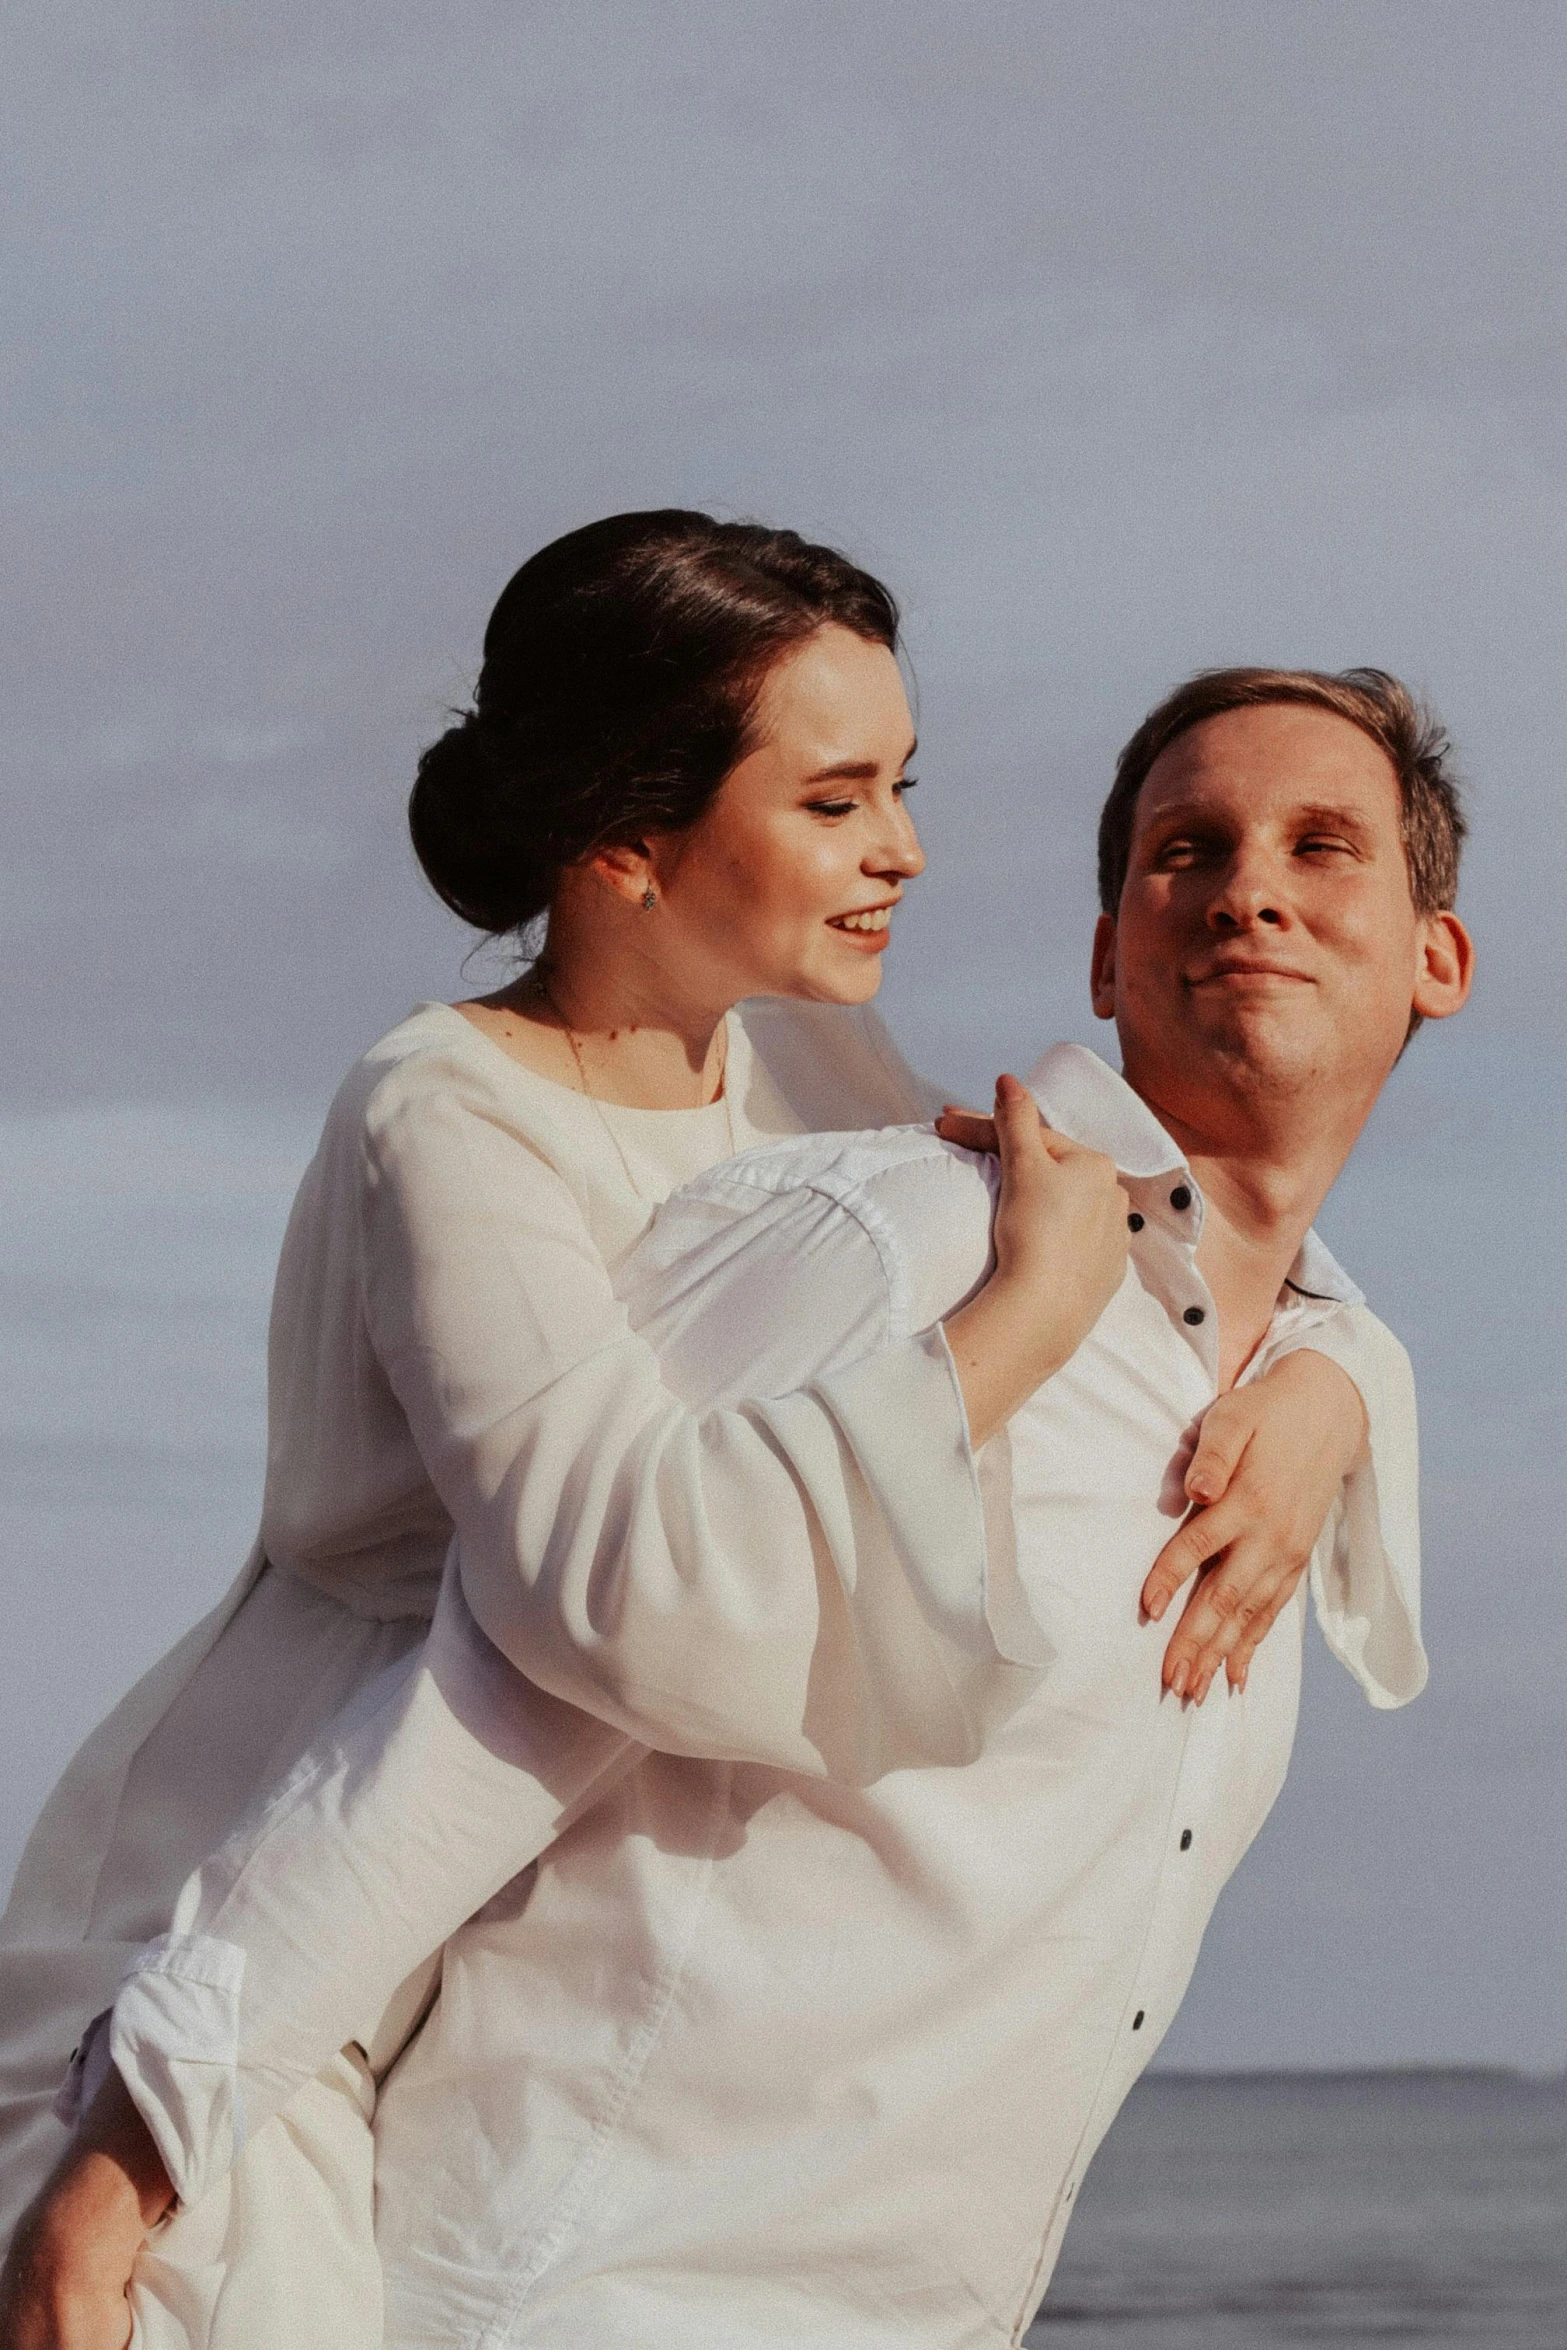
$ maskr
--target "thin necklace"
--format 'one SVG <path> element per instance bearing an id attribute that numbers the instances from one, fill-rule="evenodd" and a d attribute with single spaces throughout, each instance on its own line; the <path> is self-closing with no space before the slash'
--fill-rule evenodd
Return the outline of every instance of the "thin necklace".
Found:
<path id="1" fill-rule="evenodd" d="M 580 1041 L 563 1012 L 550 986 L 544 965 L 537 961 L 530 972 L 530 981 L 554 1013 L 562 1028 L 573 1056 L 583 1096 L 592 1103 L 600 1123 L 614 1148 L 629 1186 L 636 1198 L 646 1200 L 647 1195 L 637 1180 L 620 1137 L 608 1118 L 601 1098 L 594 1093 L 589 1083 Z M 725 1024 L 723 1058 L 719 1072 L 720 1096 L 723 1101 L 730 1156 L 737 1155 L 738 1148 L 727 1082 L 729 1033 Z"/>

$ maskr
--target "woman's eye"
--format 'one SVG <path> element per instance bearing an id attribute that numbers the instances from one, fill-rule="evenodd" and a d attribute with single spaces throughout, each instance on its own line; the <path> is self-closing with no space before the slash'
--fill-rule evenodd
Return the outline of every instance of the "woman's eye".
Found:
<path id="1" fill-rule="evenodd" d="M 809 810 L 827 817 L 839 818 L 851 813 L 857 804 L 852 800 L 840 800 L 836 801 L 818 800 L 806 804 Z"/>
<path id="2" fill-rule="evenodd" d="M 916 788 L 919 780 L 915 775 L 905 775 L 895 784 L 894 789 L 895 794 L 900 797 L 908 791 Z"/>

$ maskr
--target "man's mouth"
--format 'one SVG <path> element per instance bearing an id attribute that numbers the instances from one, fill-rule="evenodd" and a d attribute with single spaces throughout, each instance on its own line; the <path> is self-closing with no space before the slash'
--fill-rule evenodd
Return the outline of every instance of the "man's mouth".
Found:
<path id="1" fill-rule="evenodd" d="M 1287 980 L 1310 985 L 1309 975 L 1297 969 L 1266 962 L 1249 960 L 1219 965 L 1193 975 L 1187 983 L 1192 986 L 1204 986 L 1265 978 Z"/>

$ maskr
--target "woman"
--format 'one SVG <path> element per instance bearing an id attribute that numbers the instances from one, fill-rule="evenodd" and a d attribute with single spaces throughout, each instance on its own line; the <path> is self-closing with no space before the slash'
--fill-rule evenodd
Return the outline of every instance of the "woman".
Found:
<path id="1" fill-rule="evenodd" d="M 166 1925 L 184 1875 L 353 1694 L 421 1639 L 451 1538 L 464 1601 L 495 1645 L 542 1691 L 614 1730 L 681 1753 L 741 1755 L 815 1770 L 966 1757 L 1009 1670 L 1005 1646 L 990 1637 L 976 1448 L 1076 1346 L 1122 1275 L 1126 1208 L 1108 1163 L 1044 1137 L 1015 1091 L 999 1104 L 1006 1179 L 990 1282 L 940 1330 L 781 1404 L 692 1420 L 613 1300 L 611 1272 L 674 1184 L 747 1144 L 809 1125 L 859 1126 L 927 1114 L 931 1104 L 867 1013 L 893 906 L 924 862 L 902 802 L 912 742 L 890 597 L 841 558 L 784 534 L 671 513 L 613 518 L 545 548 L 512 581 L 491 618 L 475 709 L 424 756 L 410 814 L 422 863 L 448 904 L 491 933 L 549 917 L 543 956 L 521 982 L 479 1005 L 425 1007 L 367 1056 L 339 1094 L 285 1243 L 272 1336 L 268 1479 L 259 1549 L 233 1598 L 130 1697 L 68 1772 L 23 1863 L 8 1929 L 20 2193 L 49 2156 L 47 2100 L 69 2045 L 110 1997 L 125 1954 Z M 177 2270 L 161 2305 L 171 2328 L 202 2339 L 221 2299 L 227 2340 L 350 2341 L 364 2309 L 366 2079 L 345 2062 L 293 2115 L 315 2150 L 319 2259 L 267 2166 L 290 2149 L 264 2130 L 241 2164 L 216 2280 Z M 1364 1429 L 1360 1402 L 1340 1371 L 1306 1356 L 1230 1402 L 1226 1448 L 1311 1465 L 1281 1478 L 1277 1525 L 1305 1510 L 1313 1533 Z M 948 1714 L 910 1721 L 899 1705 L 910 1650 L 941 1643 L 918 1599 L 932 1563 L 968 1590 L 973 1635 L 943 1658 L 955 1696 Z M 97 2168 L 79 2155 L 49 2209 L 102 2243 L 144 2219 L 131 2159 Z M 817 1569 L 824 1522 L 805 1499 L 848 1453 L 869 1495 L 823 1611 Z M 838 1759 L 805 1738 L 801 1691 L 831 1641 L 861 1746 Z M 930 1444 L 916 1515 L 877 1456 L 889 1387 Z M 417 2010 L 418 1990 L 363 2036 L 378 2065 L 390 2060 Z M 84 2321 L 121 2340 L 125 2305 L 115 2284 Z M 1297 1539 L 1268 1575 L 1282 1597 L 1311 1544 Z M 1222 1636 L 1195 1657 L 1200 1685 L 1225 1653 Z M 339 2251 L 346 2301 L 334 2310 L 326 2280 Z M 285 2270 L 304 2288 L 294 2308 L 274 2298 Z M 261 2256 L 279 2222 L 290 2258 Z"/>

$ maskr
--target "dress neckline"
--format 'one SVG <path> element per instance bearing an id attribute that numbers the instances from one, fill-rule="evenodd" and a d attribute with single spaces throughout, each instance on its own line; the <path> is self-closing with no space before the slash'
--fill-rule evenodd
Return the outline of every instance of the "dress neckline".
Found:
<path id="1" fill-rule="evenodd" d="M 516 1059 L 451 1004 L 441 999 L 429 999 L 415 1007 L 419 1013 L 442 1013 L 480 1048 L 483 1057 L 501 1065 L 517 1080 L 575 1104 L 590 1116 L 600 1111 L 616 1119 L 640 1122 L 726 1120 L 730 1080 L 735 1072 L 734 1054 L 740 1026 L 732 1012 L 724 1015 L 728 1032 L 724 1090 L 710 1103 L 683 1109 L 657 1109 L 611 1102 L 537 1072 Z"/>

